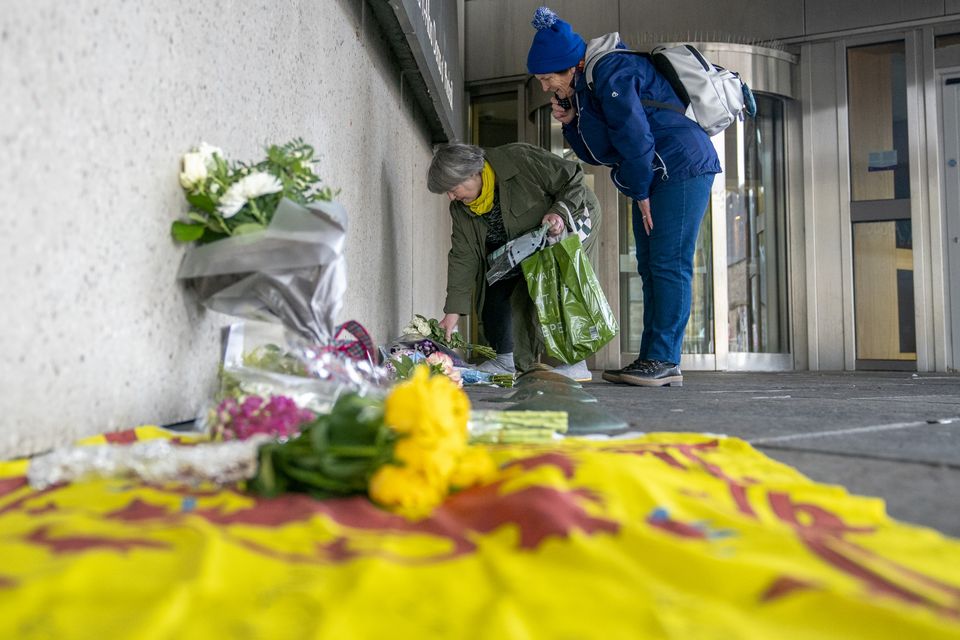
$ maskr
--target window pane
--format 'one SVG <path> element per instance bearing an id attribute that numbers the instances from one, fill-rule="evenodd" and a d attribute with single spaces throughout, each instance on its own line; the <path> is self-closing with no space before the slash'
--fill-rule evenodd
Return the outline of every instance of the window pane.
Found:
<path id="1" fill-rule="evenodd" d="M 853 201 L 903 199 L 910 197 L 906 93 L 905 45 L 902 41 L 848 49 L 848 104 L 851 187 Z"/>
<path id="2" fill-rule="evenodd" d="M 473 99 L 471 103 L 471 118 L 474 144 L 484 147 L 492 147 L 519 141 L 519 129 L 517 115 L 517 92 L 508 92 L 491 95 L 480 96 Z"/>
<path id="3" fill-rule="evenodd" d="M 947 48 L 951 47 L 960 46 L 960 34 L 953 33 L 955 34 L 947 34 L 936 36 L 935 41 L 935 49 Z"/>

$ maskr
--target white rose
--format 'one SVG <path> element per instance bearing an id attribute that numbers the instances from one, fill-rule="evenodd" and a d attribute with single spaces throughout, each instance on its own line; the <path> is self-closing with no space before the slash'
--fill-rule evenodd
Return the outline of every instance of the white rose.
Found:
<path id="1" fill-rule="evenodd" d="M 416 332 L 424 336 L 430 336 L 432 332 L 431 331 L 430 324 L 425 320 L 421 318 L 415 317 L 412 323 L 416 330 Z"/>
<path id="2" fill-rule="evenodd" d="M 222 150 L 205 142 L 201 142 L 200 146 L 197 148 L 197 152 L 203 159 L 205 165 L 210 169 L 214 168 L 215 164 L 213 156 L 217 155 L 224 159 L 224 156 Z"/>
<path id="3" fill-rule="evenodd" d="M 180 182 L 184 189 L 191 190 L 204 181 L 208 176 L 207 167 L 201 154 L 197 152 L 191 152 L 183 155 L 182 166 L 183 170 L 180 175 Z"/>

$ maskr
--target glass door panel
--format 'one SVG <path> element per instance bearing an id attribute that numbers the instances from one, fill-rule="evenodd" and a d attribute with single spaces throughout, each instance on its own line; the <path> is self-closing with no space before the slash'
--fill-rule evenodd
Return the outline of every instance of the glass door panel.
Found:
<path id="1" fill-rule="evenodd" d="M 916 360 L 909 149 L 905 44 L 902 40 L 847 49 L 847 71 L 852 240 L 856 356 L 858 369 L 899 369 Z"/>
<path id="2" fill-rule="evenodd" d="M 727 368 L 725 347 L 738 358 L 729 365 L 735 368 L 773 370 L 791 368 L 786 256 L 785 117 L 783 99 L 757 94 L 759 115 L 732 126 L 714 139 L 725 171 L 718 179 L 700 229 L 694 257 L 691 313 L 681 345 L 686 368 Z M 607 244 L 601 260 L 616 261 L 618 269 L 604 285 L 606 292 L 619 301 L 621 363 L 630 362 L 639 351 L 643 328 L 642 280 L 637 272 L 631 201 L 616 190 L 608 178 L 597 182 L 593 188 L 611 194 L 600 201 L 617 204 L 617 241 Z M 559 136 L 559 126 L 549 115 L 549 106 L 536 113 L 539 144 L 575 160 Z M 727 314 L 716 287 L 726 287 Z M 727 264 L 727 272 L 719 279 L 714 271 Z M 610 206 L 605 204 L 605 220 L 612 221 Z M 727 342 L 717 347 L 717 337 Z"/>
<path id="3" fill-rule="evenodd" d="M 878 222 L 861 222 L 853 225 L 854 289 L 856 327 L 856 351 L 858 360 L 916 360 L 914 311 L 913 262 L 910 220 Z"/>
<path id="4" fill-rule="evenodd" d="M 694 258 L 691 313 L 682 344 L 682 353 L 695 354 L 709 354 L 714 352 L 713 271 L 712 215 L 709 207 L 700 228 Z M 620 264 L 621 350 L 634 356 L 639 353 L 643 324 L 642 280 L 638 274 L 634 238 L 631 201 L 621 194 L 619 198 Z"/>
<path id="5" fill-rule="evenodd" d="M 782 100 L 757 94 L 758 115 L 728 128 L 724 133 L 726 206 L 728 328 L 728 348 L 730 352 L 755 353 L 786 353 L 790 351 L 786 256 L 786 199 L 784 175 L 784 112 Z"/>
<path id="6" fill-rule="evenodd" d="M 905 45 L 903 41 L 849 48 L 847 53 L 851 193 L 851 201 L 910 199 L 906 85 L 906 66 Z"/>

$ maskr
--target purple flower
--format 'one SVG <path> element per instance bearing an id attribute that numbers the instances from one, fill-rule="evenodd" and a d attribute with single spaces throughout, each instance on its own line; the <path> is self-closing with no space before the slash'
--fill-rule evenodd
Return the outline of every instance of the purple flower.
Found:
<path id="1" fill-rule="evenodd" d="M 312 421 L 315 417 L 314 413 L 308 410 L 299 408 L 291 398 L 284 396 L 272 396 L 266 400 L 258 396 L 250 396 L 239 402 L 233 398 L 228 398 L 221 402 L 216 411 L 218 423 L 215 430 L 226 440 L 238 439 L 245 440 L 256 434 L 264 434 L 274 437 L 291 437 L 297 434 L 304 423 Z"/>

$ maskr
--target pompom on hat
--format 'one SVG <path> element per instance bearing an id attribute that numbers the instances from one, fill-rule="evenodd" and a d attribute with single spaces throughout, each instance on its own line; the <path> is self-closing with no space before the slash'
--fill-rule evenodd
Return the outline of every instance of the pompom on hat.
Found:
<path id="1" fill-rule="evenodd" d="M 556 13 L 542 5 L 536 11 L 531 24 L 537 30 L 528 54 L 527 63 L 528 72 L 532 74 L 552 73 L 574 67 L 582 60 L 586 50 L 586 44 L 580 35 L 574 32 L 569 24 L 558 17 Z"/>

